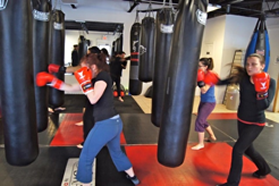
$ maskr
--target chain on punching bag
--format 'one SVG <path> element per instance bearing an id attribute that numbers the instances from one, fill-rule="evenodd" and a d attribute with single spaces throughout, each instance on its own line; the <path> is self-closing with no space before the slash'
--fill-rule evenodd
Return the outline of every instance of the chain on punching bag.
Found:
<path id="1" fill-rule="evenodd" d="M 50 45 L 50 63 L 56 64 L 60 66 L 64 66 L 64 58 L 65 38 L 65 26 L 64 21 L 65 23 L 65 17 L 64 13 L 60 10 L 53 10 L 51 14 L 50 29 L 50 34 L 51 32 L 49 47 Z M 64 91 L 61 91 L 54 88 L 50 88 L 49 99 L 49 104 L 54 108 L 58 107 L 63 105 L 64 101 Z M 64 74 L 60 73 L 54 73 L 54 76 L 63 81 L 64 81 Z"/>
<path id="2" fill-rule="evenodd" d="M 131 28 L 130 37 L 130 49 L 131 53 L 130 58 L 130 70 L 129 89 L 129 93 L 132 95 L 137 95 L 141 94 L 142 90 L 142 83 L 139 79 L 138 77 L 139 75 L 139 47 L 140 43 L 139 41 L 141 29 L 141 25 L 139 22 L 135 22 L 132 26 Z"/>
<path id="3" fill-rule="evenodd" d="M 29 0 L 9 0 L 6 6 L 3 10 L 0 10 L 0 46 L 1 50 L 0 51 L 0 89 L 2 113 L 2 120 L 5 145 L 5 153 L 7 161 L 9 164 L 17 166 L 22 166 L 30 164 L 37 158 L 39 150 L 38 143 L 36 120 L 35 97 L 34 89 L 33 70 L 32 43 L 32 14 L 31 5 Z"/>
<path id="4" fill-rule="evenodd" d="M 48 62 L 49 62 L 48 56 L 49 52 L 48 44 L 49 40 L 49 23 L 50 17 L 51 5 L 48 0 L 32 0 L 33 10 L 33 59 L 34 73 L 34 77 L 36 77 L 36 74 L 42 71 L 47 71 Z M 35 98 L 36 108 L 37 128 L 38 132 L 44 131 L 47 127 L 48 123 L 48 90 L 47 86 L 39 87 L 35 85 Z"/>
<path id="5" fill-rule="evenodd" d="M 172 8 L 163 8 L 157 13 L 156 22 L 156 40 L 157 46 L 155 50 L 155 61 L 153 79 L 152 103 L 152 109 L 151 120 L 154 125 L 158 127 L 161 125 L 161 120 L 162 110 L 164 102 L 164 89 L 168 72 L 170 60 L 170 52 L 171 40 L 173 35 L 174 19 L 174 14 Z"/>
<path id="6" fill-rule="evenodd" d="M 196 82 L 198 65 L 203 33 L 207 18 L 207 8 L 208 0 L 184 0 L 180 2 L 178 15 L 176 19 L 175 27 L 171 45 L 170 66 L 168 73 L 165 91 L 165 98 L 162 117 L 162 122 L 160 128 L 158 144 L 158 161 L 162 164 L 169 167 L 175 167 L 181 165 L 184 161 L 188 137 L 191 124 L 191 119 Z"/>
<path id="7" fill-rule="evenodd" d="M 141 25 L 140 46 L 140 52 L 139 71 L 139 80 L 143 81 L 144 82 L 148 82 L 152 81 L 153 75 L 154 66 L 155 40 L 155 19 L 152 17 L 146 16 L 148 17 L 143 18 L 142 21 Z"/>

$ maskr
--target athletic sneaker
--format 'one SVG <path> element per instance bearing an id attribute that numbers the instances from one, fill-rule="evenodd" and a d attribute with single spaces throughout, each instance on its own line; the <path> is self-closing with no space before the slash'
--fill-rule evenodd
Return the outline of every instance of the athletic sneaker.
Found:
<path id="1" fill-rule="evenodd" d="M 82 143 L 77 145 L 76 147 L 80 149 L 84 148 L 83 147 L 84 142 L 82 142 Z"/>
<path id="2" fill-rule="evenodd" d="M 138 185 L 140 182 L 136 176 L 136 175 L 133 177 L 128 176 L 130 175 L 126 175 L 127 179 L 131 180 L 132 181 L 134 185 Z"/>
<path id="3" fill-rule="evenodd" d="M 261 174 L 260 171 L 255 171 L 252 175 L 253 177 L 260 178 L 260 179 L 266 177 L 266 175 L 267 175 L 272 171 L 269 171 L 269 172 L 265 174 Z"/>

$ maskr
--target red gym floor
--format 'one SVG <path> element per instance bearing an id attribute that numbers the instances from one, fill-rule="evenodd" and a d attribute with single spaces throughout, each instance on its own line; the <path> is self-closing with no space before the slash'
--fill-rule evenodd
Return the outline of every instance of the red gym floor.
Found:
<path id="1" fill-rule="evenodd" d="M 123 104 L 117 102 L 116 105 L 124 124 L 123 132 L 121 140 L 122 147 L 133 164 L 135 171 L 143 186 L 184 186 L 188 185 L 193 186 L 213 186 L 219 183 L 224 183 L 226 180 L 230 164 L 232 146 L 237 137 L 236 128 L 236 114 L 217 113 L 213 114 L 209 117 L 209 122 L 212 126 L 218 140 L 214 143 L 206 143 L 205 148 L 198 151 L 194 151 L 189 148 L 197 141 L 197 134 L 194 132 L 193 127 L 196 115 L 193 115 L 184 164 L 176 168 L 165 167 L 157 162 L 157 137 L 160 130 L 152 124 L 150 120 L 150 114 L 144 114 L 131 97 L 126 97 Z M 65 167 L 69 158 L 78 158 L 80 151 L 75 145 L 79 144 L 82 140 L 82 127 L 74 125 L 82 119 L 81 109 L 71 109 L 67 107 L 68 109 L 62 113 L 55 113 L 50 116 L 50 124 L 47 130 L 39 134 L 40 150 L 40 154 L 36 161 L 30 165 L 23 167 L 14 167 L 7 164 L 5 160 L 4 150 L 4 146 L 0 145 L 0 185 L 7 186 L 16 186 L 20 185 L 27 186 L 59 186 L 61 183 Z M 271 128 L 266 127 L 255 143 L 255 146 L 268 162 L 273 172 L 264 179 L 258 179 L 251 176 L 256 169 L 255 165 L 246 157 L 243 158 L 244 162 L 241 182 L 239 186 L 274 186 L 279 185 L 279 139 L 279 128 L 278 124 L 268 120 L 275 127 Z M 97 157 L 96 182 L 96 186 L 125 186 L 133 185 L 130 181 L 126 179 L 124 173 L 117 172 L 111 160 L 107 149 L 103 148 Z M 3 137 L 2 127 L 0 133 Z M 3 138 L 0 142 L 3 144 Z M 76 104 L 74 100 L 72 104 Z"/>

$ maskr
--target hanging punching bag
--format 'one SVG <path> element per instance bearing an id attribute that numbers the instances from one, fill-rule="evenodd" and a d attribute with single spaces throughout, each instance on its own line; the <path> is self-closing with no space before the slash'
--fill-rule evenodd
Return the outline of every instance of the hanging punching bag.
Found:
<path id="1" fill-rule="evenodd" d="M 139 71 L 139 80 L 143 81 L 144 82 L 148 82 L 152 81 L 153 75 L 154 66 L 155 40 L 155 21 L 153 17 L 146 17 L 142 19 L 141 27 L 140 44 L 140 52 Z"/>
<path id="2" fill-rule="evenodd" d="M 34 77 L 36 77 L 36 74 L 42 71 L 47 71 L 48 63 L 49 49 L 48 41 L 49 43 L 49 21 L 50 17 L 51 5 L 48 0 L 32 0 L 33 10 L 33 59 L 34 73 Z M 47 127 L 48 123 L 48 90 L 47 86 L 39 87 L 35 85 L 35 98 L 36 108 L 37 128 L 38 132 L 44 131 Z"/>
<path id="3" fill-rule="evenodd" d="M 118 48 L 118 52 L 122 52 L 123 50 L 123 35 L 122 33 L 119 37 Z"/>
<path id="4" fill-rule="evenodd" d="M 264 56 L 265 62 L 265 66 L 264 71 L 267 72 L 269 66 L 270 58 L 270 47 L 268 34 L 265 22 L 265 17 L 263 14 L 258 20 L 257 24 L 256 25 L 252 36 L 246 51 L 244 62 L 245 66 L 246 65 L 246 61 L 248 56 L 253 53 L 257 53 L 263 56 Z"/>
<path id="5" fill-rule="evenodd" d="M 130 58 L 130 72 L 129 87 L 129 91 L 131 95 L 137 95 L 141 94 L 142 90 L 142 82 L 138 79 L 139 73 L 139 41 L 141 29 L 141 27 L 140 23 L 136 22 L 132 25 L 130 35 L 130 49 L 131 53 Z"/>
<path id="6" fill-rule="evenodd" d="M 2 114 L 3 131 L 5 146 L 5 153 L 7 161 L 9 164 L 17 166 L 22 166 L 30 164 L 37 158 L 39 150 L 38 144 L 36 120 L 35 97 L 34 89 L 33 70 L 32 43 L 32 14 L 31 5 L 29 0 L 9 0 L 5 9 L 0 10 L 0 49 L 1 47 L 0 54 L 0 90 Z"/>
<path id="7" fill-rule="evenodd" d="M 208 0 L 182 0 L 178 6 L 179 10 L 176 21 L 171 47 L 170 62 L 165 91 L 165 100 L 162 115 L 162 122 L 160 128 L 158 144 L 158 161 L 162 164 L 169 167 L 176 167 L 182 164 L 185 157 L 186 148 L 191 122 L 191 117 L 195 90 L 199 56 L 200 52 L 203 33 L 207 18 L 207 10 Z"/>
<path id="8" fill-rule="evenodd" d="M 117 38 L 115 42 L 115 53 L 116 55 L 119 51 L 119 41 L 120 43 L 119 38 Z"/>
<path id="9" fill-rule="evenodd" d="M 65 32 L 64 17 L 65 17 L 64 13 L 60 10 L 53 10 L 51 14 L 51 21 L 50 30 L 51 34 L 50 45 L 50 63 L 56 64 L 60 66 L 64 66 L 64 57 L 65 37 Z M 63 105 L 64 101 L 64 91 L 61 91 L 54 88 L 50 88 L 49 99 L 49 104 L 54 108 L 58 107 Z M 63 81 L 64 81 L 64 74 L 62 73 L 54 73 L 54 76 Z"/>
<path id="10" fill-rule="evenodd" d="M 84 36 L 80 35 L 78 41 L 78 60 L 81 61 L 79 60 L 87 54 L 87 52 L 88 42 L 85 38 Z"/>
<path id="11" fill-rule="evenodd" d="M 111 56 L 114 56 L 115 52 L 115 41 L 112 42 Z"/>
<path id="12" fill-rule="evenodd" d="M 170 59 L 169 61 L 170 55 L 170 51 L 171 41 L 173 33 L 174 21 L 174 14 L 172 8 L 163 8 L 162 10 L 158 11 L 156 19 L 156 40 L 157 46 L 155 50 L 155 59 L 153 79 L 152 103 L 152 108 L 151 121 L 155 126 L 159 127 L 161 122 L 162 110 L 164 102 L 164 94 L 165 96 L 164 90 L 169 67 Z"/>

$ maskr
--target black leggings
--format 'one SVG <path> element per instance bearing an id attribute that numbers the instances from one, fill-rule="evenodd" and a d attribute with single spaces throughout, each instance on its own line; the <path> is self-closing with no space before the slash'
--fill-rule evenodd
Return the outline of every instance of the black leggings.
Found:
<path id="1" fill-rule="evenodd" d="M 255 150 L 253 146 L 253 142 L 258 136 L 260 134 L 264 127 L 262 126 L 255 125 L 249 124 L 245 124 L 239 121 L 238 122 L 238 133 L 239 137 L 236 142 L 233 148 L 232 155 L 232 159 L 230 171 L 227 181 L 227 183 L 233 186 L 238 186 L 239 182 L 240 182 L 243 163 L 243 161 L 242 157 L 244 153 L 254 162 L 258 169 L 259 173 L 263 175 L 267 174 L 271 171 L 268 164 L 267 163 L 261 155 Z"/>
<path id="2" fill-rule="evenodd" d="M 91 105 L 91 104 L 86 96 L 85 97 L 85 111 L 83 115 L 83 132 L 84 140 L 85 140 L 90 131 L 93 127 L 95 123 L 93 115 L 93 105 Z"/>
<path id="3" fill-rule="evenodd" d="M 120 82 L 120 76 L 115 76 L 113 75 L 111 76 L 112 80 L 112 84 L 113 86 L 114 82 L 116 83 L 117 93 L 118 93 L 118 97 L 121 97 L 121 93 Z"/>

